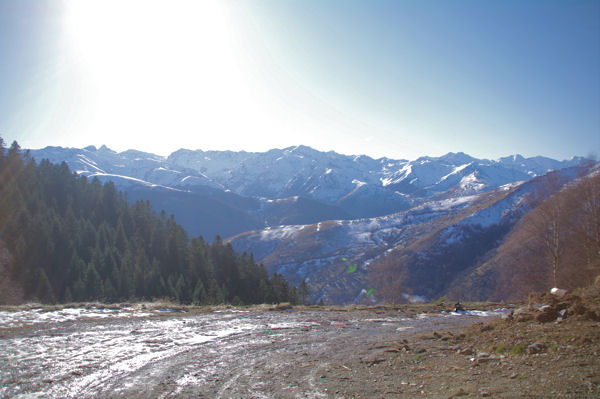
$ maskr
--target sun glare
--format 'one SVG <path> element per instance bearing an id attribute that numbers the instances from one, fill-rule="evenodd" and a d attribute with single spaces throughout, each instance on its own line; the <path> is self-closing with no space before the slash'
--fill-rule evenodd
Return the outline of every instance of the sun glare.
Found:
<path id="1" fill-rule="evenodd" d="M 90 133 L 143 134 L 151 137 L 153 133 L 164 136 L 165 132 L 176 132 L 180 134 L 198 133 L 198 129 L 217 129 L 232 117 L 226 113 L 238 102 L 251 103 L 249 90 L 238 58 L 234 28 L 228 9 L 219 1 L 198 1 L 184 0 L 166 1 L 156 0 L 100 1 L 68 1 L 67 20 L 68 41 L 91 86 L 88 105 L 93 108 L 93 120 L 87 121 L 84 128 Z"/>

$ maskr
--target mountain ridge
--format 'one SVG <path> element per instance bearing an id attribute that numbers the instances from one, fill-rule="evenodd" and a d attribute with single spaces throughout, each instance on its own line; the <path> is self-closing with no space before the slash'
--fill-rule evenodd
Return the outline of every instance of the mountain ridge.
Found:
<path id="1" fill-rule="evenodd" d="M 442 199 L 481 192 L 517 180 L 526 180 L 546 171 L 551 167 L 558 169 L 578 163 L 581 157 L 561 162 L 547 158 L 524 158 L 517 155 L 494 161 L 478 159 L 463 153 L 449 153 L 439 157 L 421 157 L 414 161 L 389 159 L 385 157 L 374 159 L 365 155 L 343 155 L 333 151 L 322 152 L 307 146 L 294 146 L 262 152 L 210 151 L 179 149 L 166 157 L 132 149 L 117 153 L 104 145 L 99 148 L 92 146 L 81 148 L 48 147 L 29 151 L 36 160 L 47 159 L 55 163 L 66 162 L 70 168 L 78 174 L 104 181 L 113 181 L 118 188 L 130 194 L 132 199 L 148 199 L 154 202 L 160 202 L 167 212 L 175 215 L 192 235 L 202 235 L 210 239 L 217 234 L 224 236 L 239 234 L 249 227 L 256 228 L 288 223 L 281 210 L 283 203 L 276 200 L 297 197 L 303 198 L 295 207 L 294 203 L 285 203 L 285 208 L 294 216 L 294 223 L 313 223 L 322 220 L 342 218 L 347 219 L 381 216 L 410 208 L 431 198 Z M 200 225 L 191 213 L 199 195 L 208 199 L 218 214 L 223 214 L 210 224 Z M 171 190 L 181 206 L 173 206 L 163 199 L 165 190 Z M 306 205 L 307 200 L 321 210 L 311 215 L 298 208 Z M 243 226 L 227 220 L 227 213 L 237 214 L 246 221 Z"/>

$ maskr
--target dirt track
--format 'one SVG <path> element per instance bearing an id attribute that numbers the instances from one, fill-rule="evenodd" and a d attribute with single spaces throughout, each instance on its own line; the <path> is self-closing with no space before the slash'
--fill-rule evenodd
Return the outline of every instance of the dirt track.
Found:
<path id="1" fill-rule="evenodd" d="M 395 310 L 346 311 L 242 312 L 225 310 L 200 314 L 115 311 L 111 314 L 77 314 L 70 318 L 51 317 L 41 320 L 35 315 L 23 323 L 0 329 L 0 397 L 177 397 L 234 398 L 427 397 L 478 396 L 509 397 L 543 397 L 553 391 L 554 397 L 595 397 L 597 387 L 582 382 L 576 377 L 569 379 L 570 388 L 560 384 L 550 390 L 536 388 L 541 382 L 534 376 L 536 358 L 518 357 L 519 364 L 510 365 L 511 357 L 478 361 L 476 352 L 456 353 L 469 346 L 459 331 L 491 317 L 467 315 L 434 315 L 409 317 Z M 574 366 L 576 371 L 593 373 L 599 362 L 584 354 Z"/>

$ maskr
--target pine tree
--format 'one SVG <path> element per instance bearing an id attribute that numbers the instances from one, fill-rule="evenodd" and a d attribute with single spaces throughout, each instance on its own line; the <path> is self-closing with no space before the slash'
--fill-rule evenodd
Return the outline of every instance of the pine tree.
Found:
<path id="1" fill-rule="evenodd" d="M 209 302 L 208 301 L 208 300 L 206 292 L 203 283 L 199 279 L 194 289 L 192 300 L 193 305 L 203 305 Z"/>
<path id="2" fill-rule="evenodd" d="M 104 298 L 103 296 L 103 301 L 107 303 L 115 303 L 117 300 L 117 294 L 116 290 L 108 277 L 104 281 L 103 288 Z"/>
<path id="3" fill-rule="evenodd" d="M 216 280 L 217 279 L 212 279 L 209 287 L 208 296 L 209 302 L 212 304 L 220 304 L 224 303 L 224 297 L 218 284 Z"/>
<path id="4" fill-rule="evenodd" d="M 301 304 L 307 304 L 307 298 L 309 293 L 309 289 L 308 284 L 307 284 L 305 279 L 303 279 L 298 288 L 298 297 Z"/>
<path id="5" fill-rule="evenodd" d="M 39 274 L 39 278 L 37 292 L 37 296 L 39 300 L 43 303 L 47 303 L 52 304 L 56 302 L 56 298 L 55 296 L 49 280 L 44 270 L 40 268 Z"/>

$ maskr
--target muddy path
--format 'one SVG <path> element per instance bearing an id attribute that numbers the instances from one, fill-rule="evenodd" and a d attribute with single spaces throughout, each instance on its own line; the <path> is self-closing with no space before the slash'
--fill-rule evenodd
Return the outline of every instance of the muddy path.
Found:
<path id="1" fill-rule="evenodd" d="M 66 309 L 60 312 L 0 312 L 0 397 L 72 397 L 117 397 L 296 398 L 342 397 L 332 390 L 326 374 L 333 370 L 352 372 L 348 365 L 357 362 L 377 361 L 377 353 L 382 351 L 380 344 L 438 330 L 456 330 L 495 316 L 493 312 L 458 315 L 447 314 L 406 316 L 397 311 L 304 311 L 284 312 L 223 310 L 217 312 L 194 314 L 131 310 L 98 310 L 86 311 Z"/>

